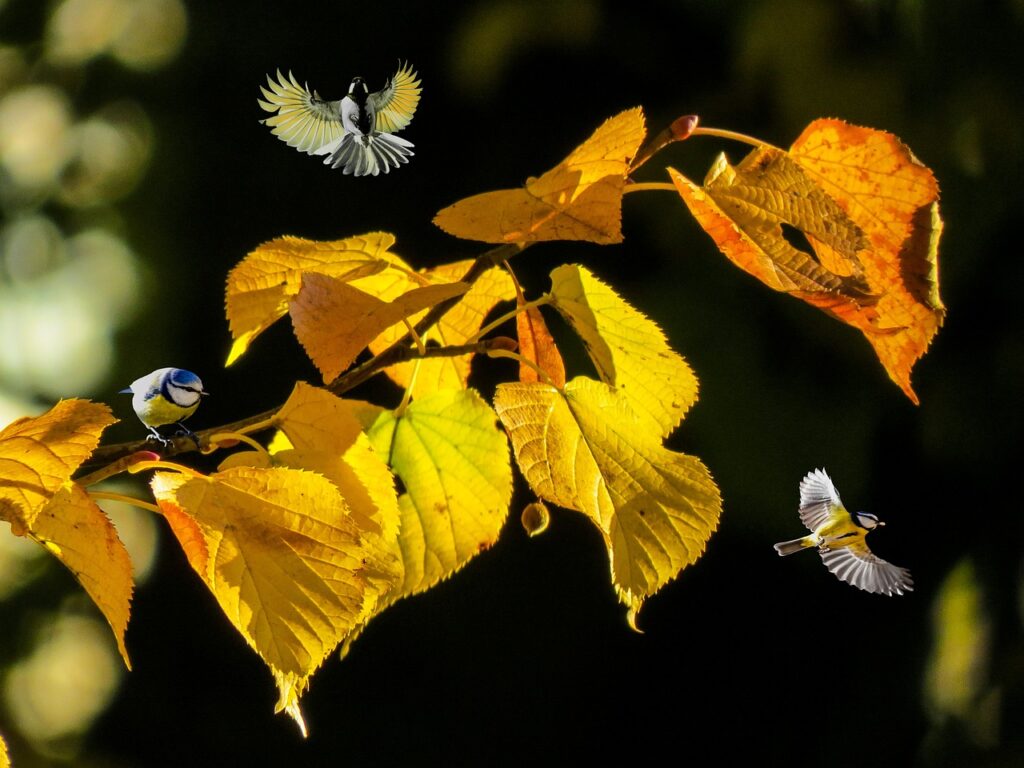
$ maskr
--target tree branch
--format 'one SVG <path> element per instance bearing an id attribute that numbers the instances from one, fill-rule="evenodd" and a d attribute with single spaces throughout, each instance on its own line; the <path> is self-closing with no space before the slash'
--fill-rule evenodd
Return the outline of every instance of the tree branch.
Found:
<path id="1" fill-rule="evenodd" d="M 427 347 L 422 355 L 412 343 L 412 332 L 406 334 L 380 353 L 342 374 L 325 387 L 339 397 L 392 365 L 418 358 L 456 356 L 479 353 L 484 354 L 493 349 L 508 349 L 512 340 L 502 337 L 459 346 L 441 347 Z M 243 432 L 248 428 L 271 419 L 281 408 L 282 404 L 269 410 L 223 425 L 194 432 L 199 444 L 191 436 L 181 435 L 171 438 L 168 446 L 156 446 L 152 440 L 139 440 L 98 447 L 75 475 L 80 476 L 96 468 L 119 460 L 138 451 L 154 451 L 165 457 L 194 452 L 209 444 L 210 436 L 220 432 Z M 485 272 L 528 247 L 527 243 L 497 246 L 480 255 L 469 268 L 460 281 L 472 284 Z M 445 300 L 430 309 L 414 327 L 412 331 L 421 336 L 432 327 L 462 299 L 459 295 Z"/>

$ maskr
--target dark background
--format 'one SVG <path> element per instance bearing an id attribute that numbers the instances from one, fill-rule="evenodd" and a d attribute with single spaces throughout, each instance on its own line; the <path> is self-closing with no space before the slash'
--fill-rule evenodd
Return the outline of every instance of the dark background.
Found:
<path id="1" fill-rule="evenodd" d="M 156 153 L 140 188 L 122 204 L 129 238 L 150 274 L 143 311 L 121 338 L 108 389 L 95 395 L 131 416 L 113 393 L 142 371 L 172 364 L 196 370 L 213 393 L 192 426 L 223 423 L 282 402 L 295 380 L 317 378 L 284 323 L 268 332 L 236 366 L 223 368 L 229 340 L 222 310 L 226 272 L 257 244 L 284 233 L 329 240 L 384 228 L 397 236 L 396 252 L 422 266 L 475 256 L 482 247 L 448 237 L 430 223 L 435 211 L 472 193 L 519 185 L 555 164 L 611 114 L 642 104 L 652 131 L 684 113 L 785 146 L 815 117 L 834 116 L 896 133 L 936 175 L 942 187 L 941 289 L 948 321 L 914 371 L 917 408 L 890 382 L 864 338 L 800 302 L 768 290 L 724 260 L 673 193 L 627 196 L 623 245 L 545 244 L 530 250 L 513 266 L 533 292 L 547 289 L 546 273 L 559 263 L 582 262 L 658 322 L 701 379 L 701 398 L 668 445 L 702 457 L 723 491 L 724 517 L 703 558 L 648 602 L 633 634 L 610 587 L 606 552 L 596 530 L 580 515 L 557 509 L 546 535 L 528 540 L 518 523 L 522 486 L 500 543 L 430 593 L 401 602 L 374 621 L 343 663 L 329 658 L 302 702 L 311 736 L 303 742 L 291 720 L 271 713 L 276 694 L 269 673 L 227 622 L 166 534 L 154 575 L 136 594 L 127 642 L 135 669 L 84 740 L 76 762 L 88 765 L 498 765 L 636 761 L 703 765 L 749 760 L 768 765 L 1005 766 L 1024 764 L 1021 531 L 1018 480 L 1024 340 L 1019 304 L 1024 269 L 1020 258 L 1024 9 L 1020 2 L 582 2 L 336 3 L 187 3 L 190 33 L 179 59 L 159 72 L 141 76 L 100 58 L 75 82 L 75 101 L 83 106 L 121 93 L 142 102 L 155 123 Z M 352 179 L 290 149 L 258 125 L 257 86 L 279 67 L 336 99 L 355 73 L 379 88 L 399 58 L 413 62 L 425 83 L 421 106 L 405 135 L 417 145 L 412 163 L 383 178 Z M 797 482 L 814 467 L 827 467 L 849 507 L 871 510 L 890 523 L 871 538 L 874 552 L 914 571 L 915 592 L 891 598 L 861 593 L 831 577 L 814 554 L 780 561 L 770 544 L 799 535 Z M 927 692 L 940 630 L 971 637 L 942 599 L 945 581 L 957 566 L 968 568 L 967 590 L 979 600 L 983 643 L 951 645 L 971 655 L 974 674 L 959 710 L 943 710 Z M 667 163 L 698 180 L 721 149 L 738 161 L 745 149 L 712 138 L 670 148 L 642 170 L 641 180 L 661 180 Z M 22 43 L 39 34 L 49 4 L 10 0 L 0 11 L 0 37 Z M 47 764 L 9 732 L 16 765 Z M 133 439 L 139 430 L 130 418 L 112 430 L 111 439 Z M 391 403 L 393 389 L 373 386 L 358 394 Z M 495 382 L 484 370 L 476 385 L 488 393 Z"/>

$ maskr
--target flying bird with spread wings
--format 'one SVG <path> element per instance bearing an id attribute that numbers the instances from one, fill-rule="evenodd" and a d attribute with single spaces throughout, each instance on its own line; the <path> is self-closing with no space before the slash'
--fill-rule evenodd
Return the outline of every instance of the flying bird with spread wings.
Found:
<path id="1" fill-rule="evenodd" d="M 273 134 L 295 149 L 310 155 L 326 156 L 324 163 L 334 168 L 342 168 L 344 174 L 358 176 L 385 174 L 407 162 L 414 146 L 410 141 L 395 135 L 410 123 L 418 105 L 421 92 L 421 82 L 409 63 L 400 63 L 397 71 L 381 90 L 371 93 L 362 77 L 353 77 L 346 96 L 339 100 L 329 102 L 297 81 L 290 71 L 287 78 L 278 70 L 276 81 L 268 75 L 268 88 L 261 87 L 264 98 L 258 100 L 260 107 L 274 115 L 261 121 L 270 127 Z"/>
<path id="2" fill-rule="evenodd" d="M 877 516 L 866 512 L 849 512 L 844 506 L 832 481 L 823 469 L 817 469 L 807 474 L 801 482 L 799 515 L 801 520 L 811 533 L 801 538 L 774 544 L 779 555 L 784 556 L 809 548 L 817 548 L 827 568 L 841 580 L 867 592 L 891 595 L 913 590 L 913 583 L 909 570 L 894 565 L 874 555 L 866 544 L 866 535 L 876 528 L 885 525 Z"/>

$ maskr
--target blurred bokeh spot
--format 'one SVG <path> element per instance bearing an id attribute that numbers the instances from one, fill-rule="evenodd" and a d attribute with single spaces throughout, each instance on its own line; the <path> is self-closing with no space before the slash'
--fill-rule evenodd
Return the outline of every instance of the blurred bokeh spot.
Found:
<path id="1" fill-rule="evenodd" d="M 7 276 L 7 283 L 0 283 L 0 334 L 8 341 L 0 347 L 0 379 L 11 391 L 24 396 L 63 397 L 95 391 L 105 378 L 114 356 L 113 332 L 127 320 L 137 298 L 139 278 L 134 254 L 120 238 L 102 229 L 86 230 L 66 239 L 50 219 L 37 215 L 15 220 L 0 230 L 0 257 Z"/>
<path id="2" fill-rule="evenodd" d="M 4 197 L 12 197 L 19 191 L 26 195 L 41 191 L 55 184 L 59 173 L 72 156 L 74 147 L 71 130 L 73 118 L 68 100 L 64 93 L 55 87 L 47 85 L 28 85 L 11 91 L 0 100 L 0 163 L 8 176 L 2 190 Z"/>
<path id="3" fill-rule="evenodd" d="M 933 611 L 933 646 L 925 677 L 925 703 L 937 729 L 932 736 L 933 741 L 939 739 L 939 732 L 951 725 L 970 736 L 977 745 L 991 747 L 997 743 L 999 713 L 998 690 L 988 686 L 992 647 L 991 628 L 983 593 L 972 561 L 965 559 L 947 576 L 935 600 Z"/>
<path id="4" fill-rule="evenodd" d="M 0 523 L 0 601 L 4 601 L 22 586 L 30 581 L 39 573 L 42 566 L 38 561 L 44 553 L 42 547 L 26 539 L 11 535 L 9 523 Z"/>
<path id="5" fill-rule="evenodd" d="M 135 243 L 122 205 L 132 198 L 145 176 L 158 140 L 150 117 L 130 88 L 107 89 L 108 77 L 95 77 L 97 68 L 113 65 L 146 75 L 171 62 L 183 47 L 188 27 L 186 10 L 181 0 L 64 0 L 50 4 L 37 32 L 40 43 L 0 42 L 0 339 L 0 428 L 21 416 L 39 413 L 58 398 L 94 396 L 105 389 L 118 356 L 117 334 L 131 322 L 144 297 L 142 274 L 146 256 Z M 109 629 L 81 589 L 37 543 L 11 536 L 9 525 L 0 522 L 0 654 L 5 735 L 40 755 L 59 761 L 76 760 L 82 737 L 115 694 L 124 670 Z M 103 504 L 131 555 L 137 585 L 146 579 L 157 552 L 157 528 L 152 514 L 106 500 Z M 8 10 L 28 11 L 37 0 L 21 0 Z M 28 614 L 17 605 L 34 605 Z"/>
<path id="6" fill-rule="evenodd" d="M 150 70 L 166 64 L 176 56 L 184 42 L 187 30 L 187 14 L 180 0 L 64 0 L 51 16 L 46 35 L 46 50 L 48 59 L 61 64 L 80 64 L 100 55 L 109 54 L 128 67 L 140 70 Z"/>
<path id="7" fill-rule="evenodd" d="M 473 13 L 467 15 L 455 37 L 457 44 L 451 49 L 451 62 L 454 78 L 470 95 L 481 96 L 494 87 L 516 55 L 528 57 L 533 47 L 547 46 L 560 48 L 580 47 L 592 41 L 600 21 L 600 13 L 595 5 L 585 0 L 532 0 L 527 2 L 507 0 L 502 2 L 480 4 Z"/>
<path id="8" fill-rule="evenodd" d="M 110 639 L 110 629 L 99 620 L 71 612 L 59 614 L 46 621 L 37 633 L 37 641 L 31 653 L 10 668 L 3 681 L 3 702 L 21 734 L 43 755 L 65 756 L 75 751 L 75 737 L 80 736 L 109 702 L 117 689 L 123 666 Z"/>

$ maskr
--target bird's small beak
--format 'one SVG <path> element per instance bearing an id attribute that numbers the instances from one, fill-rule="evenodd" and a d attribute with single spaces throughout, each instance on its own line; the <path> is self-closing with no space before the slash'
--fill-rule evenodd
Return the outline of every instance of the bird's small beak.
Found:
<path id="1" fill-rule="evenodd" d="M 883 521 L 878 521 L 877 525 L 881 527 L 881 526 L 885 526 L 887 524 Z"/>
<path id="2" fill-rule="evenodd" d="M 130 387 L 121 390 L 117 393 L 122 394 L 132 394 L 133 392 L 131 388 Z"/>
<path id="3" fill-rule="evenodd" d="M 204 390 L 199 392 L 200 396 L 208 396 L 210 393 L 207 391 Z"/>

